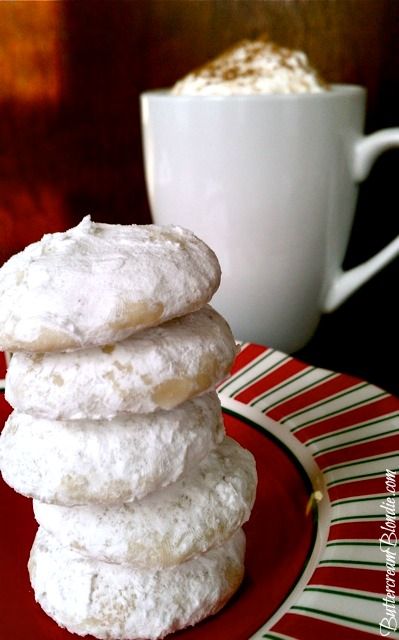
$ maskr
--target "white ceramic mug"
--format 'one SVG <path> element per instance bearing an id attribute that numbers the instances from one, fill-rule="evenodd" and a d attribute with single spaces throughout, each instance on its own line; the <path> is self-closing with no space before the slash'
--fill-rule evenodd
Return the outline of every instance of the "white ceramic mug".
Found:
<path id="1" fill-rule="evenodd" d="M 141 95 L 142 129 L 146 180 L 153 220 L 159 224 L 177 224 L 191 229 L 214 249 L 222 265 L 222 284 L 212 303 L 229 321 L 237 338 L 266 344 L 291 353 L 303 346 L 313 334 L 323 312 L 333 310 L 361 285 L 399 253 L 399 236 L 368 262 L 346 272 L 341 269 L 352 226 L 359 182 L 366 177 L 373 162 L 382 151 L 399 144 L 399 128 L 387 129 L 368 136 L 363 135 L 366 96 L 363 87 L 348 85 L 334 85 L 331 90 L 316 94 L 264 95 L 217 97 L 172 95 L 167 91 L 152 91 Z"/>

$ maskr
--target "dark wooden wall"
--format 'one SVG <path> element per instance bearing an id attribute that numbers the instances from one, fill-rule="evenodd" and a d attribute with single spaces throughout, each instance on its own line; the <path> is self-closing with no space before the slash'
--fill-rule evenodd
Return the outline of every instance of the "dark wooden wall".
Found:
<path id="1" fill-rule="evenodd" d="M 330 82 L 353 82 L 365 85 L 369 92 L 368 131 L 387 126 L 399 126 L 399 1 L 394 0 L 67 0 L 56 2 L 0 2 L 0 262 L 45 232 L 64 229 L 74 224 L 88 212 L 98 221 L 148 222 L 150 218 L 145 189 L 142 165 L 138 97 L 142 90 L 170 85 L 183 74 L 241 38 L 266 33 L 280 44 L 303 49 Z M 362 186 L 353 237 L 346 261 L 347 266 L 365 258 L 399 232 L 399 223 L 396 186 L 399 156 L 397 151 L 391 151 L 378 161 L 367 184 Z M 345 314 L 352 316 L 350 304 L 355 304 L 362 313 L 370 312 L 370 299 L 375 313 L 382 308 L 385 318 L 393 311 L 388 300 L 394 296 L 391 283 L 399 274 L 395 264 L 348 303 L 338 331 L 356 333 L 356 326 Z M 377 324 L 373 332 L 381 335 L 381 326 Z"/>
<path id="2" fill-rule="evenodd" d="M 186 72 L 241 38 L 266 32 L 281 44 L 306 50 L 313 62 L 330 81 L 354 82 L 366 85 L 369 91 L 368 129 L 399 124 L 399 3 L 395 0 L 82 0 L 59 2 L 0 2 L 0 219 L 1 231 L 0 260 L 46 231 L 67 227 L 89 211 L 98 221 L 145 222 L 149 220 L 142 166 L 138 102 L 138 94 L 145 89 L 169 85 Z M 385 191 L 390 188 L 380 175 Z"/>

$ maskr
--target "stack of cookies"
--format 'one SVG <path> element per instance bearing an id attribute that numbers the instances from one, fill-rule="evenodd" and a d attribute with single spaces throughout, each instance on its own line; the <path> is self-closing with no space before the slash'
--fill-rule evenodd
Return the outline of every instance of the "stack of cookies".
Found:
<path id="1" fill-rule="evenodd" d="M 0 270 L 0 348 L 14 352 L 6 377 L 6 397 L 14 409 L 0 437 L 0 467 L 4 480 L 21 494 L 32 498 L 39 527 L 28 565 L 36 600 L 59 625 L 80 635 L 120 639 L 161 638 L 171 632 L 192 625 L 220 609 L 240 585 L 244 570 L 245 537 L 241 527 L 250 515 L 256 491 L 256 471 L 253 456 L 225 435 L 215 385 L 227 374 L 237 351 L 227 322 L 207 304 L 220 282 L 220 269 L 214 253 L 190 232 L 177 227 L 98 225 L 86 217 L 75 229 L 47 236 L 10 259 Z"/>

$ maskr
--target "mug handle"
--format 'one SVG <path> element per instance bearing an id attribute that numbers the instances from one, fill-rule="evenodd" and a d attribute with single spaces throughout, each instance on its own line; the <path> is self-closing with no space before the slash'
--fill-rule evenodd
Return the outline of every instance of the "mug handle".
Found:
<path id="1" fill-rule="evenodd" d="M 399 234 L 392 242 L 370 259 L 351 269 L 346 271 L 339 269 L 332 282 L 326 296 L 323 307 L 323 312 L 332 312 L 339 306 L 353 293 L 399 254 Z M 379 155 L 390 148 L 399 147 L 399 127 L 386 129 L 360 138 L 355 144 L 352 159 L 352 177 L 357 182 L 361 182 L 366 178 L 373 164 Z"/>

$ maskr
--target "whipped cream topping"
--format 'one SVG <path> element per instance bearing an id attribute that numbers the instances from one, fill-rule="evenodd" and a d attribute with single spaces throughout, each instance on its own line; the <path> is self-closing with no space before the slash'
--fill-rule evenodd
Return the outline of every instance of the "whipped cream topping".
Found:
<path id="1" fill-rule="evenodd" d="M 229 96 L 232 95 L 317 93 L 325 90 L 329 87 L 321 78 L 316 70 L 312 68 L 304 52 L 281 47 L 265 39 L 247 40 L 241 41 L 223 53 L 218 57 L 190 73 L 173 86 L 171 93 L 177 95 Z"/>

